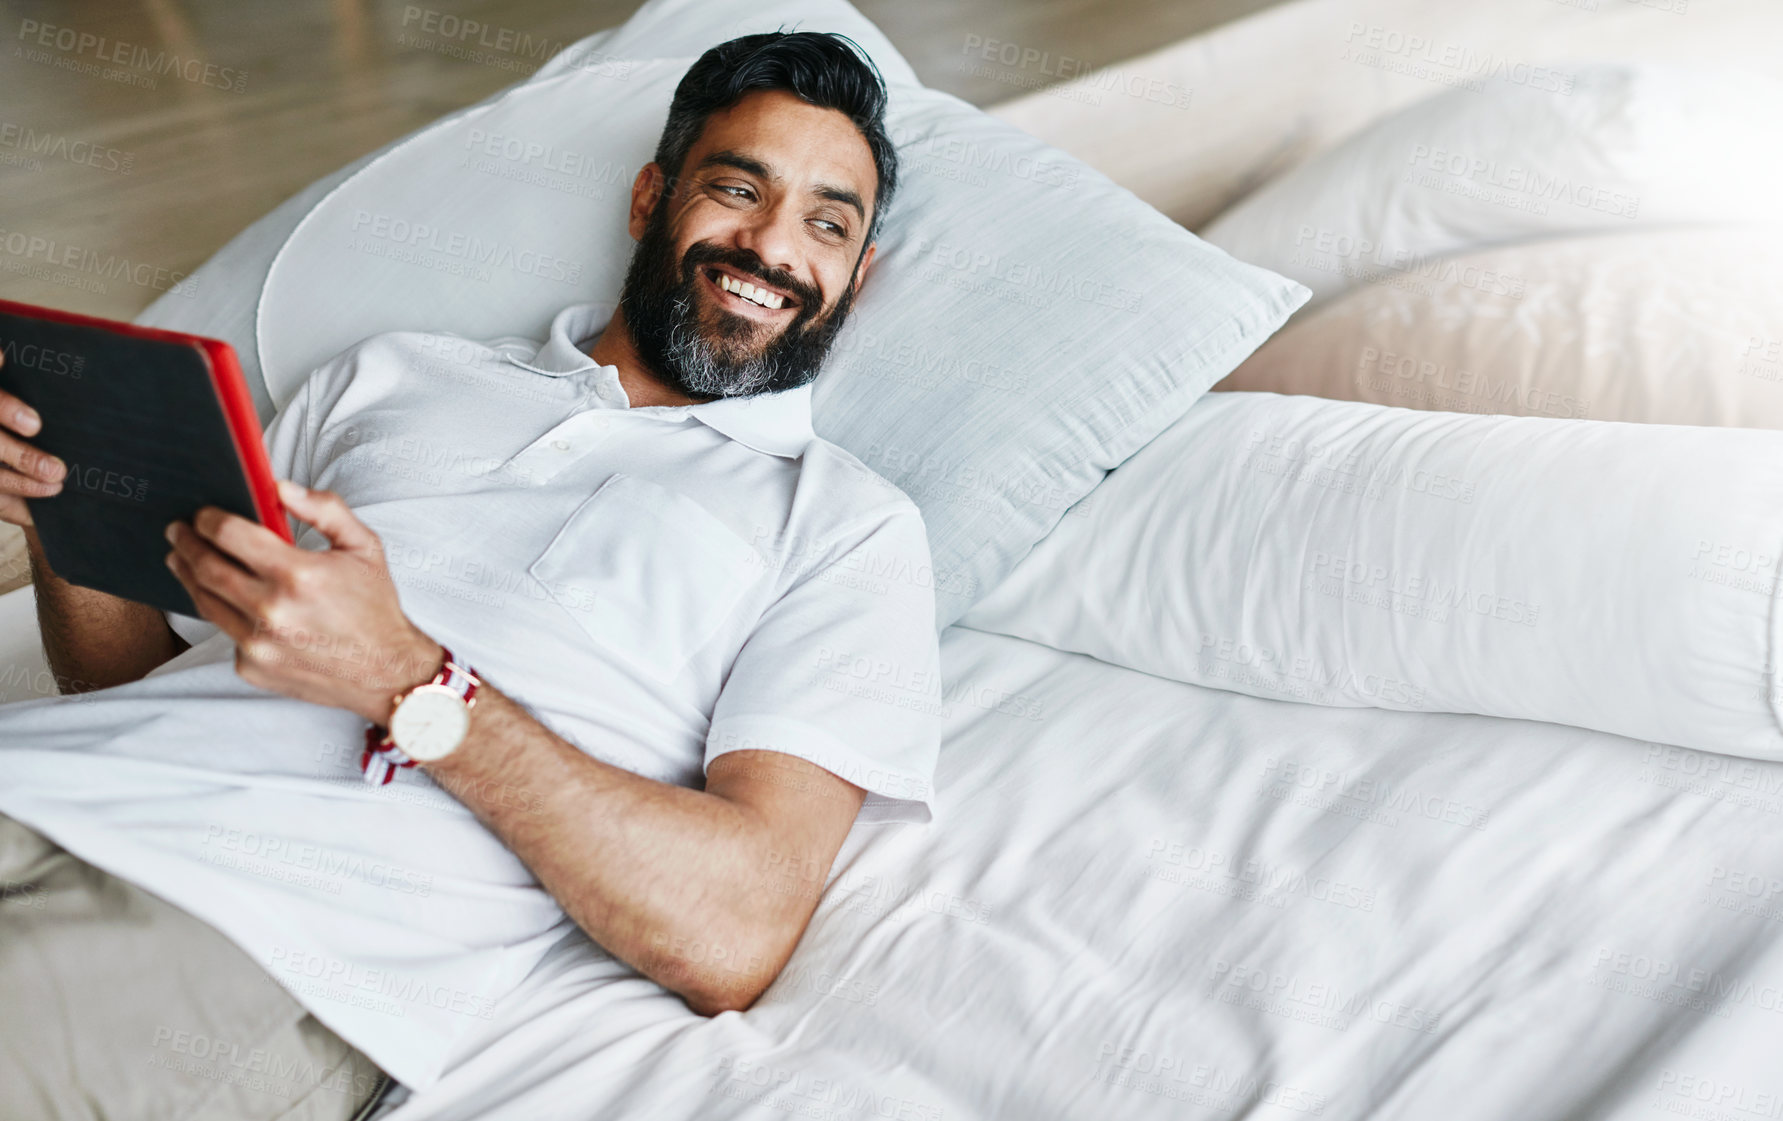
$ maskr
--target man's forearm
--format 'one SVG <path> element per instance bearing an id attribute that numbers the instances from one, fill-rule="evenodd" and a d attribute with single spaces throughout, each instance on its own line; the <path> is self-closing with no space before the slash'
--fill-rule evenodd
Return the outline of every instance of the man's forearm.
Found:
<path id="1" fill-rule="evenodd" d="M 655 781 L 597 760 L 553 733 L 493 683 L 482 683 L 461 744 L 426 769 L 508 845 L 572 919 L 608 950 L 707 1013 L 748 1007 L 781 970 L 803 932 L 834 859 L 867 796 L 866 790 L 793 750 L 751 749 L 722 752 L 708 764 L 704 791 Z M 308 702 L 331 705 L 387 727 L 411 690 L 435 676 L 446 651 L 402 612 L 381 539 L 337 495 L 281 480 L 279 494 L 287 510 L 327 538 L 327 550 L 299 549 L 245 519 L 210 506 L 170 530 L 171 566 L 204 617 L 236 640 L 236 673 L 251 684 Z"/>
<path id="2" fill-rule="evenodd" d="M 32 571 L 37 618 L 45 652 L 60 693 L 85 692 L 137 680 L 190 645 L 170 628 L 160 610 L 99 591 L 70 584 L 51 571 L 34 527 L 25 530 Z"/>
<path id="3" fill-rule="evenodd" d="M 684 998 L 694 1010 L 707 1014 L 748 1005 L 779 972 L 793 949 L 825 880 L 802 854 L 777 850 L 777 842 L 752 809 L 712 794 L 652 780 L 594 759 L 545 728 L 513 700 L 486 683 L 479 692 L 466 742 L 458 751 L 427 768 L 434 778 L 475 812 L 524 861 L 575 922 L 605 949 Z"/>

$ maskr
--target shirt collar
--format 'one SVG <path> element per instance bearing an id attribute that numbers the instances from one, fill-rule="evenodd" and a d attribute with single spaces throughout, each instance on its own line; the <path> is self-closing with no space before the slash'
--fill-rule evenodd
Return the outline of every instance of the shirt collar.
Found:
<path id="1" fill-rule="evenodd" d="M 811 382 L 802 386 L 772 394 L 723 398 L 688 406 L 663 408 L 665 413 L 686 412 L 727 437 L 758 451 L 787 458 L 798 458 L 815 438 L 811 420 Z M 512 362 L 547 376 L 563 376 L 599 370 L 608 371 L 612 389 L 620 402 L 625 400 L 615 367 L 598 365 L 579 345 L 606 327 L 618 305 L 608 302 L 591 302 L 564 307 L 553 319 L 547 340 L 529 361 L 510 356 Z"/>

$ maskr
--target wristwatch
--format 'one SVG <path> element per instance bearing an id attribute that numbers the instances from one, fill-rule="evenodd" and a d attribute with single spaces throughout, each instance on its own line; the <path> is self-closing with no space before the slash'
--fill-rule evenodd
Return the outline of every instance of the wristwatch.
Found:
<path id="1" fill-rule="evenodd" d="M 443 646 L 444 664 L 432 679 L 396 695 L 388 729 L 375 723 L 367 727 L 361 765 L 366 782 L 380 786 L 390 782 L 397 768 L 441 760 L 457 749 L 465 737 L 480 680 L 469 666 L 457 660 L 450 649 Z"/>

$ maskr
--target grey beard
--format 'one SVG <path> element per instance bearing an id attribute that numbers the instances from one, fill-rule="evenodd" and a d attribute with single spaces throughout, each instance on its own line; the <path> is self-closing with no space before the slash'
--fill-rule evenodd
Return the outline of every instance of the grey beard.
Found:
<path id="1" fill-rule="evenodd" d="M 755 395 L 791 380 L 782 355 L 772 349 L 741 362 L 725 361 L 699 330 L 696 314 L 687 296 L 672 297 L 674 309 L 672 324 L 663 340 L 663 357 L 667 365 L 678 373 L 682 390 L 690 395 L 722 397 Z"/>

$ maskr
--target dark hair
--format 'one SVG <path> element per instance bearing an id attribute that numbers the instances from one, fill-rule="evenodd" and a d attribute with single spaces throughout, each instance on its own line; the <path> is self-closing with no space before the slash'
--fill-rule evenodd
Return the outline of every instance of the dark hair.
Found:
<path id="1" fill-rule="evenodd" d="M 732 107 L 747 94 L 759 90 L 785 90 L 816 107 L 840 111 L 850 118 L 868 144 L 876 166 L 877 182 L 866 244 L 875 241 L 897 181 L 897 156 L 883 124 L 888 95 L 880 72 L 856 42 L 838 33 L 778 31 L 741 36 L 707 50 L 678 83 L 654 159 L 673 183 L 679 179 L 685 158 L 713 113 Z"/>

